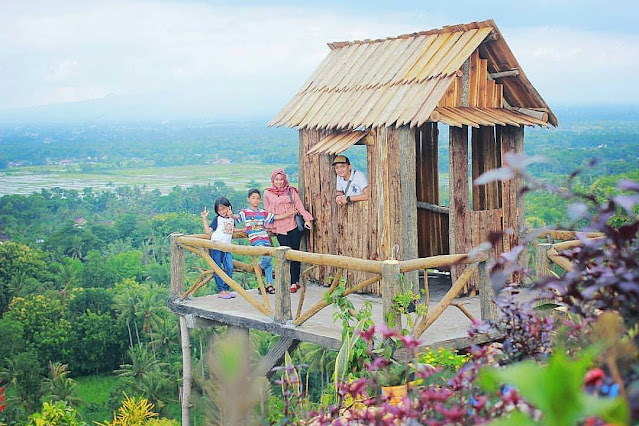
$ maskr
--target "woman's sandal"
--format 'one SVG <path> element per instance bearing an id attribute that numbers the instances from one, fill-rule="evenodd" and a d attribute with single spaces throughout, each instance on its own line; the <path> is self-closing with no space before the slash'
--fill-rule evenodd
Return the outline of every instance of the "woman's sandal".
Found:
<path id="1" fill-rule="evenodd" d="M 271 285 L 270 285 L 266 287 L 265 290 L 267 294 L 275 294 L 275 290 L 273 286 Z M 260 291 L 261 293 L 261 290 Z"/>
<path id="2" fill-rule="evenodd" d="M 290 292 L 292 293 L 296 293 L 301 287 L 298 283 L 294 283 L 291 285 Z"/>

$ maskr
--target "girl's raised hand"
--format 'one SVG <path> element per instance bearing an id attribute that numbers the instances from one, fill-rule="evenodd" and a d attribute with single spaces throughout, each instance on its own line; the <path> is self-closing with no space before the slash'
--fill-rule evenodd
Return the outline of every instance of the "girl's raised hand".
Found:
<path id="1" fill-rule="evenodd" d="M 208 211 L 206 206 L 204 206 L 204 208 L 202 212 L 201 213 L 202 218 L 206 218 L 208 215 L 209 211 Z"/>

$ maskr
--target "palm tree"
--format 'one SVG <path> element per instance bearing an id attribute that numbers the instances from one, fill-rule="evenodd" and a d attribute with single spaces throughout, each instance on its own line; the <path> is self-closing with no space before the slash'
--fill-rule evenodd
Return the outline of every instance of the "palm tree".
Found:
<path id="1" fill-rule="evenodd" d="M 52 402 L 61 401 L 65 401 L 69 407 L 74 407 L 85 402 L 76 395 L 77 389 L 77 385 L 74 380 L 67 376 L 69 375 L 68 365 L 57 362 L 53 363 L 48 361 L 50 377 L 43 379 L 43 387 L 45 390 L 47 400 Z"/>
<path id="2" fill-rule="evenodd" d="M 154 331 L 151 334 L 151 344 L 159 349 L 164 349 L 165 357 L 165 361 L 169 363 L 171 345 L 177 344 L 178 326 L 174 316 L 169 316 L 163 315 L 155 325 Z"/>
<path id="3" fill-rule="evenodd" d="M 138 331 L 136 319 L 138 313 L 137 309 L 141 300 L 140 287 L 135 281 L 125 279 L 119 293 L 114 296 L 114 303 L 113 308 L 118 314 L 118 318 L 122 320 L 126 323 L 129 335 L 130 343 L 130 348 L 133 348 L 133 342 L 131 328 L 131 324 L 133 324 L 137 338 L 138 346 L 141 346 Z"/>
<path id="4" fill-rule="evenodd" d="M 131 364 L 126 364 L 120 365 L 120 369 L 115 371 L 120 377 L 129 377 L 133 379 L 138 389 L 143 391 L 144 387 L 144 383 L 148 375 L 160 368 L 164 368 L 168 365 L 165 363 L 156 363 L 153 359 L 152 355 L 144 347 L 133 347 L 127 352 L 131 360 Z"/>

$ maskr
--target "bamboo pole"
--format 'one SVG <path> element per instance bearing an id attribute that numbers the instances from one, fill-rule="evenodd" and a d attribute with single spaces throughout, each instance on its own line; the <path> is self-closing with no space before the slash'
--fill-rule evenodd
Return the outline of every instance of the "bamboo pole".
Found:
<path id="1" fill-rule="evenodd" d="M 572 262 L 569 261 L 564 257 L 558 254 L 558 252 L 553 248 L 551 248 L 548 252 L 548 258 L 562 268 L 567 271 L 572 270 L 573 266 Z"/>
<path id="2" fill-rule="evenodd" d="M 202 273 L 194 285 L 181 296 L 180 299 L 182 301 L 198 290 L 212 280 L 215 275 L 213 271 L 206 271 Z M 202 278 L 206 276 L 206 279 L 202 279 Z"/>
<path id="3" fill-rule="evenodd" d="M 324 298 L 318 302 L 312 307 L 299 317 L 295 319 L 294 323 L 297 327 L 305 322 L 318 312 L 329 305 Z M 383 278 L 379 274 L 362 282 L 355 286 L 345 290 L 344 297 L 361 290 L 373 284 Z"/>
<path id="4" fill-rule="evenodd" d="M 468 264 L 475 263 L 480 260 L 486 260 L 488 256 L 483 253 L 478 253 L 477 255 L 473 256 L 469 254 L 461 254 L 441 255 L 403 261 L 400 262 L 400 272 L 415 271 L 413 270 L 435 268 L 453 265 L 454 264 Z"/>
<path id="5" fill-rule="evenodd" d="M 201 248 L 199 250 L 185 245 L 186 249 L 202 257 L 213 270 L 217 274 L 235 291 L 243 297 L 248 302 L 265 315 L 269 316 L 271 312 L 269 308 L 261 305 L 252 297 L 235 281 L 226 274 L 213 260 L 207 251 Z"/>
<path id="6" fill-rule="evenodd" d="M 427 317 L 422 319 L 419 324 L 417 324 L 412 333 L 415 338 L 419 339 L 426 329 L 432 325 L 441 315 L 459 293 L 463 289 L 470 279 L 479 262 L 474 263 L 466 266 L 466 267 L 455 283 L 440 302 L 439 302 L 435 308 Z"/>
<path id="7" fill-rule="evenodd" d="M 570 249 L 584 245 L 582 244 L 584 243 L 580 240 L 569 240 L 571 241 L 566 241 L 554 244 L 553 243 L 553 248 L 558 252 Z M 601 237 L 589 238 L 589 240 L 593 241 L 605 239 L 604 235 Z"/>
<path id="8" fill-rule="evenodd" d="M 527 235 L 538 235 L 545 236 L 549 235 L 552 239 L 561 240 L 567 240 L 576 239 L 578 232 L 576 231 L 555 230 L 539 229 L 530 229 L 527 233 Z M 600 232 L 588 232 L 584 233 L 578 233 L 588 238 L 601 237 L 605 235 Z"/>
<path id="9" fill-rule="evenodd" d="M 251 261 L 252 259 L 253 268 L 258 282 L 259 290 L 262 296 L 262 304 L 270 310 L 270 305 L 268 299 L 267 294 L 262 278 L 260 271 L 259 264 L 256 256 L 252 256 Z"/>
<path id="10" fill-rule="evenodd" d="M 336 255 L 312 253 L 295 250 L 289 250 L 287 253 L 287 260 L 305 263 L 322 265 L 374 273 L 381 273 L 381 262 L 379 261 Z M 179 243 L 187 246 L 221 250 L 235 254 L 239 254 L 255 256 L 261 256 L 263 255 L 272 256 L 277 248 L 272 247 L 254 246 L 248 246 L 232 244 L 227 244 L 198 238 L 182 236 L 178 239 Z"/>
<path id="11" fill-rule="evenodd" d="M 302 287 L 295 316 L 295 319 L 299 318 L 301 314 L 301 310 L 303 306 L 305 299 L 307 283 L 309 274 L 314 270 L 318 268 L 318 265 L 314 265 L 302 271 L 301 278 Z"/>
<path id="12" fill-rule="evenodd" d="M 458 308 L 470 321 L 474 322 L 475 320 L 471 313 L 462 305 L 458 303 L 452 303 L 449 305 Z"/>
<path id="13" fill-rule="evenodd" d="M 190 410 L 191 406 L 190 402 L 192 378 L 191 373 L 191 351 L 188 327 L 187 326 L 185 317 L 181 315 L 179 316 L 181 344 L 183 360 L 183 378 L 181 398 L 182 424 L 185 425 L 190 425 Z"/>

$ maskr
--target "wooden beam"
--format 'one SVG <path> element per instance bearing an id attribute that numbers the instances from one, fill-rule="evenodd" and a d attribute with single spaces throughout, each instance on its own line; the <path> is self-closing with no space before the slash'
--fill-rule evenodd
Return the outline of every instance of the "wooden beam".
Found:
<path id="1" fill-rule="evenodd" d="M 470 58 L 463 63 L 462 68 L 462 76 L 461 99 L 461 106 L 469 106 L 470 89 L 469 85 L 470 79 Z"/>
<path id="2" fill-rule="evenodd" d="M 495 296 L 490 279 L 488 275 L 486 261 L 478 262 L 479 288 L 480 305 L 481 319 L 485 321 L 498 318 L 499 312 L 494 300 Z"/>
<path id="3" fill-rule="evenodd" d="M 462 128 L 453 127 L 449 128 L 449 171 L 450 211 L 449 217 L 450 249 L 451 254 L 468 253 L 472 247 L 470 220 L 470 211 L 468 165 L 468 128 L 465 124 Z M 454 266 L 451 269 L 451 278 L 456 281 L 464 267 Z"/>
<path id="4" fill-rule="evenodd" d="M 521 113 L 542 121 L 547 122 L 548 120 L 548 113 L 544 111 L 540 111 L 532 109 L 517 107 L 510 108 L 514 111 Z"/>
<path id="5" fill-rule="evenodd" d="M 548 254 L 551 248 L 552 248 L 552 244 L 548 243 L 540 243 L 535 246 L 535 260 L 536 280 L 538 281 L 543 278 L 547 277 L 551 275 L 550 271 L 549 259 Z"/>
<path id="6" fill-rule="evenodd" d="M 388 324 L 401 329 L 401 315 L 393 308 L 395 296 L 400 292 L 400 262 L 396 260 L 388 260 L 383 263 L 382 270 L 382 308 L 384 321 Z"/>
<path id="7" fill-rule="evenodd" d="M 417 208 L 438 213 L 447 215 L 450 213 L 450 209 L 448 207 L 442 206 L 437 205 L 421 201 L 418 201 L 416 204 Z"/>
<path id="8" fill-rule="evenodd" d="M 191 350 L 189 333 L 185 317 L 182 315 L 179 316 L 181 347 L 183 360 L 183 381 L 181 391 L 181 397 L 182 425 L 190 425 L 190 410 L 191 406 L 190 401 L 192 379 L 191 372 Z"/>
<path id="9" fill-rule="evenodd" d="M 273 367 L 281 364 L 287 351 L 290 353 L 297 347 L 300 341 L 289 337 L 280 336 L 276 343 L 271 348 L 267 354 L 262 358 L 254 369 L 254 376 L 258 377 L 261 376 L 265 376 L 269 379 L 274 373 Z"/>
<path id="10" fill-rule="evenodd" d="M 178 233 L 172 233 L 170 236 L 170 249 L 171 261 L 170 268 L 171 266 L 170 281 L 170 298 L 173 299 L 184 293 L 184 284 L 185 276 L 184 269 L 185 265 L 184 260 L 184 252 L 182 248 L 178 243 L 178 239 L 183 235 Z"/>
<path id="11" fill-rule="evenodd" d="M 519 75 L 520 71 L 517 69 L 513 69 L 511 70 L 505 71 L 492 73 L 488 73 L 488 75 L 489 79 L 494 80 L 499 78 L 510 77 L 515 77 Z"/>

